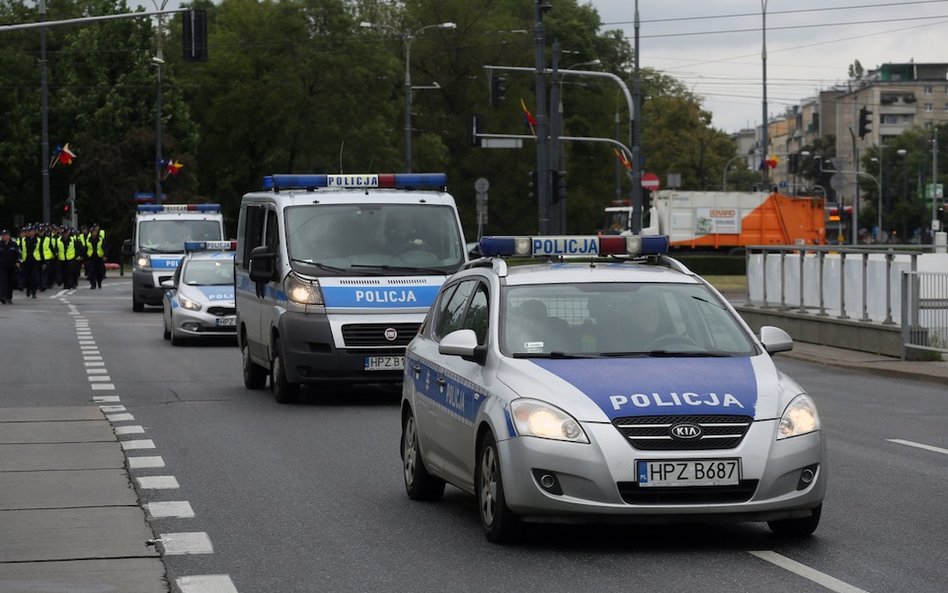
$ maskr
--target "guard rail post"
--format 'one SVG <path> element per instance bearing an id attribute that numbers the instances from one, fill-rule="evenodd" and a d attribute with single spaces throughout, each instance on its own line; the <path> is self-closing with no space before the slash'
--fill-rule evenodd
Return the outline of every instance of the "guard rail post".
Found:
<path id="1" fill-rule="evenodd" d="M 845 268 L 846 254 L 840 251 L 840 313 L 838 316 L 839 319 L 847 319 L 849 318 L 846 313 L 845 304 Z"/>
<path id="2" fill-rule="evenodd" d="M 901 360 L 906 360 L 907 345 L 909 338 L 909 325 L 910 327 L 908 308 L 909 310 L 908 297 L 908 284 L 910 272 L 902 272 L 901 277 Z"/>
<path id="3" fill-rule="evenodd" d="M 867 252 L 862 253 L 862 276 L 861 280 L 862 286 L 862 316 L 860 321 L 867 322 L 871 320 L 868 314 L 867 283 L 867 275 L 869 255 L 868 251 Z"/>
<path id="4" fill-rule="evenodd" d="M 761 251 L 762 273 L 762 308 L 768 308 L 767 293 L 767 249 L 763 248 Z"/>
<path id="5" fill-rule="evenodd" d="M 819 292 L 819 311 L 818 316 L 826 316 L 827 314 L 825 308 L 823 280 L 824 272 L 825 252 L 821 250 L 818 253 L 818 260 L 819 276 L 818 280 Z"/>
<path id="6" fill-rule="evenodd" d="M 890 248 L 885 255 L 886 267 L 885 266 L 886 281 L 886 317 L 882 324 L 891 325 L 895 325 L 892 316 L 891 291 L 891 271 L 893 259 L 893 254 Z"/>
<path id="7" fill-rule="evenodd" d="M 805 251 L 801 250 L 799 253 L 800 260 L 799 267 L 799 313 L 806 313 L 806 308 L 804 304 L 804 275 Z"/>
<path id="8" fill-rule="evenodd" d="M 780 310 L 786 310 L 786 292 L 785 269 L 786 269 L 785 260 L 786 252 L 783 250 L 780 251 Z"/>

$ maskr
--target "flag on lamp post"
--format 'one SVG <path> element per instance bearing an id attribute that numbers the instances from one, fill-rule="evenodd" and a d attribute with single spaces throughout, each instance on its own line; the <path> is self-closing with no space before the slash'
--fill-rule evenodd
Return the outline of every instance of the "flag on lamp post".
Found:
<path id="1" fill-rule="evenodd" d="M 70 148 L 67 142 L 64 146 L 57 146 L 53 153 L 49 166 L 49 168 L 54 168 L 58 163 L 67 166 L 71 165 L 73 161 L 77 156 L 75 152 Z"/>

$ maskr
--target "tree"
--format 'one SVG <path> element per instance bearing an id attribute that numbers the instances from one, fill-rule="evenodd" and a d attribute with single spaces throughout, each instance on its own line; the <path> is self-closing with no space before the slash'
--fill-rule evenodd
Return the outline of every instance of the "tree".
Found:
<path id="1" fill-rule="evenodd" d="M 848 71 L 849 79 L 853 81 L 858 81 L 863 79 L 865 73 L 862 65 L 858 59 L 849 65 Z"/>

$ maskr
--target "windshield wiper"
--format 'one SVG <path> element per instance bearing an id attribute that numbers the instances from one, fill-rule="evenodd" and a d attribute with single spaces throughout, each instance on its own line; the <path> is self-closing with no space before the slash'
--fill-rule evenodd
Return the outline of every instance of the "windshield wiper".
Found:
<path id="1" fill-rule="evenodd" d="M 172 253 L 181 253 L 183 250 L 171 250 L 156 248 L 158 247 L 142 246 L 141 251 L 148 253 L 160 253 L 158 254 L 165 253 L 163 254 Z"/>
<path id="2" fill-rule="evenodd" d="M 363 268 L 380 269 L 384 271 L 409 272 L 414 272 L 431 273 L 443 275 L 449 275 L 449 272 L 441 269 L 427 267 L 409 266 L 374 265 L 366 264 L 354 264 L 349 266 L 352 268 Z"/>
<path id="3" fill-rule="evenodd" d="M 601 353 L 601 357 L 700 357 L 731 357 L 732 355 L 724 352 L 704 351 L 679 351 L 657 350 L 651 350 L 649 351 L 606 352 Z"/>
<path id="4" fill-rule="evenodd" d="M 298 263 L 311 266 L 316 267 L 322 270 L 331 272 L 342 273 L 347 271 L 343 268 L 329 265 L 314 261 L 301 259 L 291 258 L 290 261 L 296 263 Z"/>
<path id="5" fill-rule="evenodd" d="M 512 354 L 512 358 L 538 358 L 561 359 L 573 359 L 596 358 L 596 356 L 584 354 L 565 353 L 563 352 L 555 351 L 550 353 L 542 352 L 535 353 L 523 352 L 516 352 Z"/>

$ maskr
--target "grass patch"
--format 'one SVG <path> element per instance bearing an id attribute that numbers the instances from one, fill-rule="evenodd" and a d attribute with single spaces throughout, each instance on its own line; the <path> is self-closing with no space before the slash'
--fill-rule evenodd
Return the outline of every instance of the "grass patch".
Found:
<path id="1" fill-rule="evenodd" d="M 746 293 L 747 289 L 747 277 L 743 275 L 739 276 L 725 275 L 711 275 L 707 276 L 703 276 L 705 279 L 722 293 Z"/>

